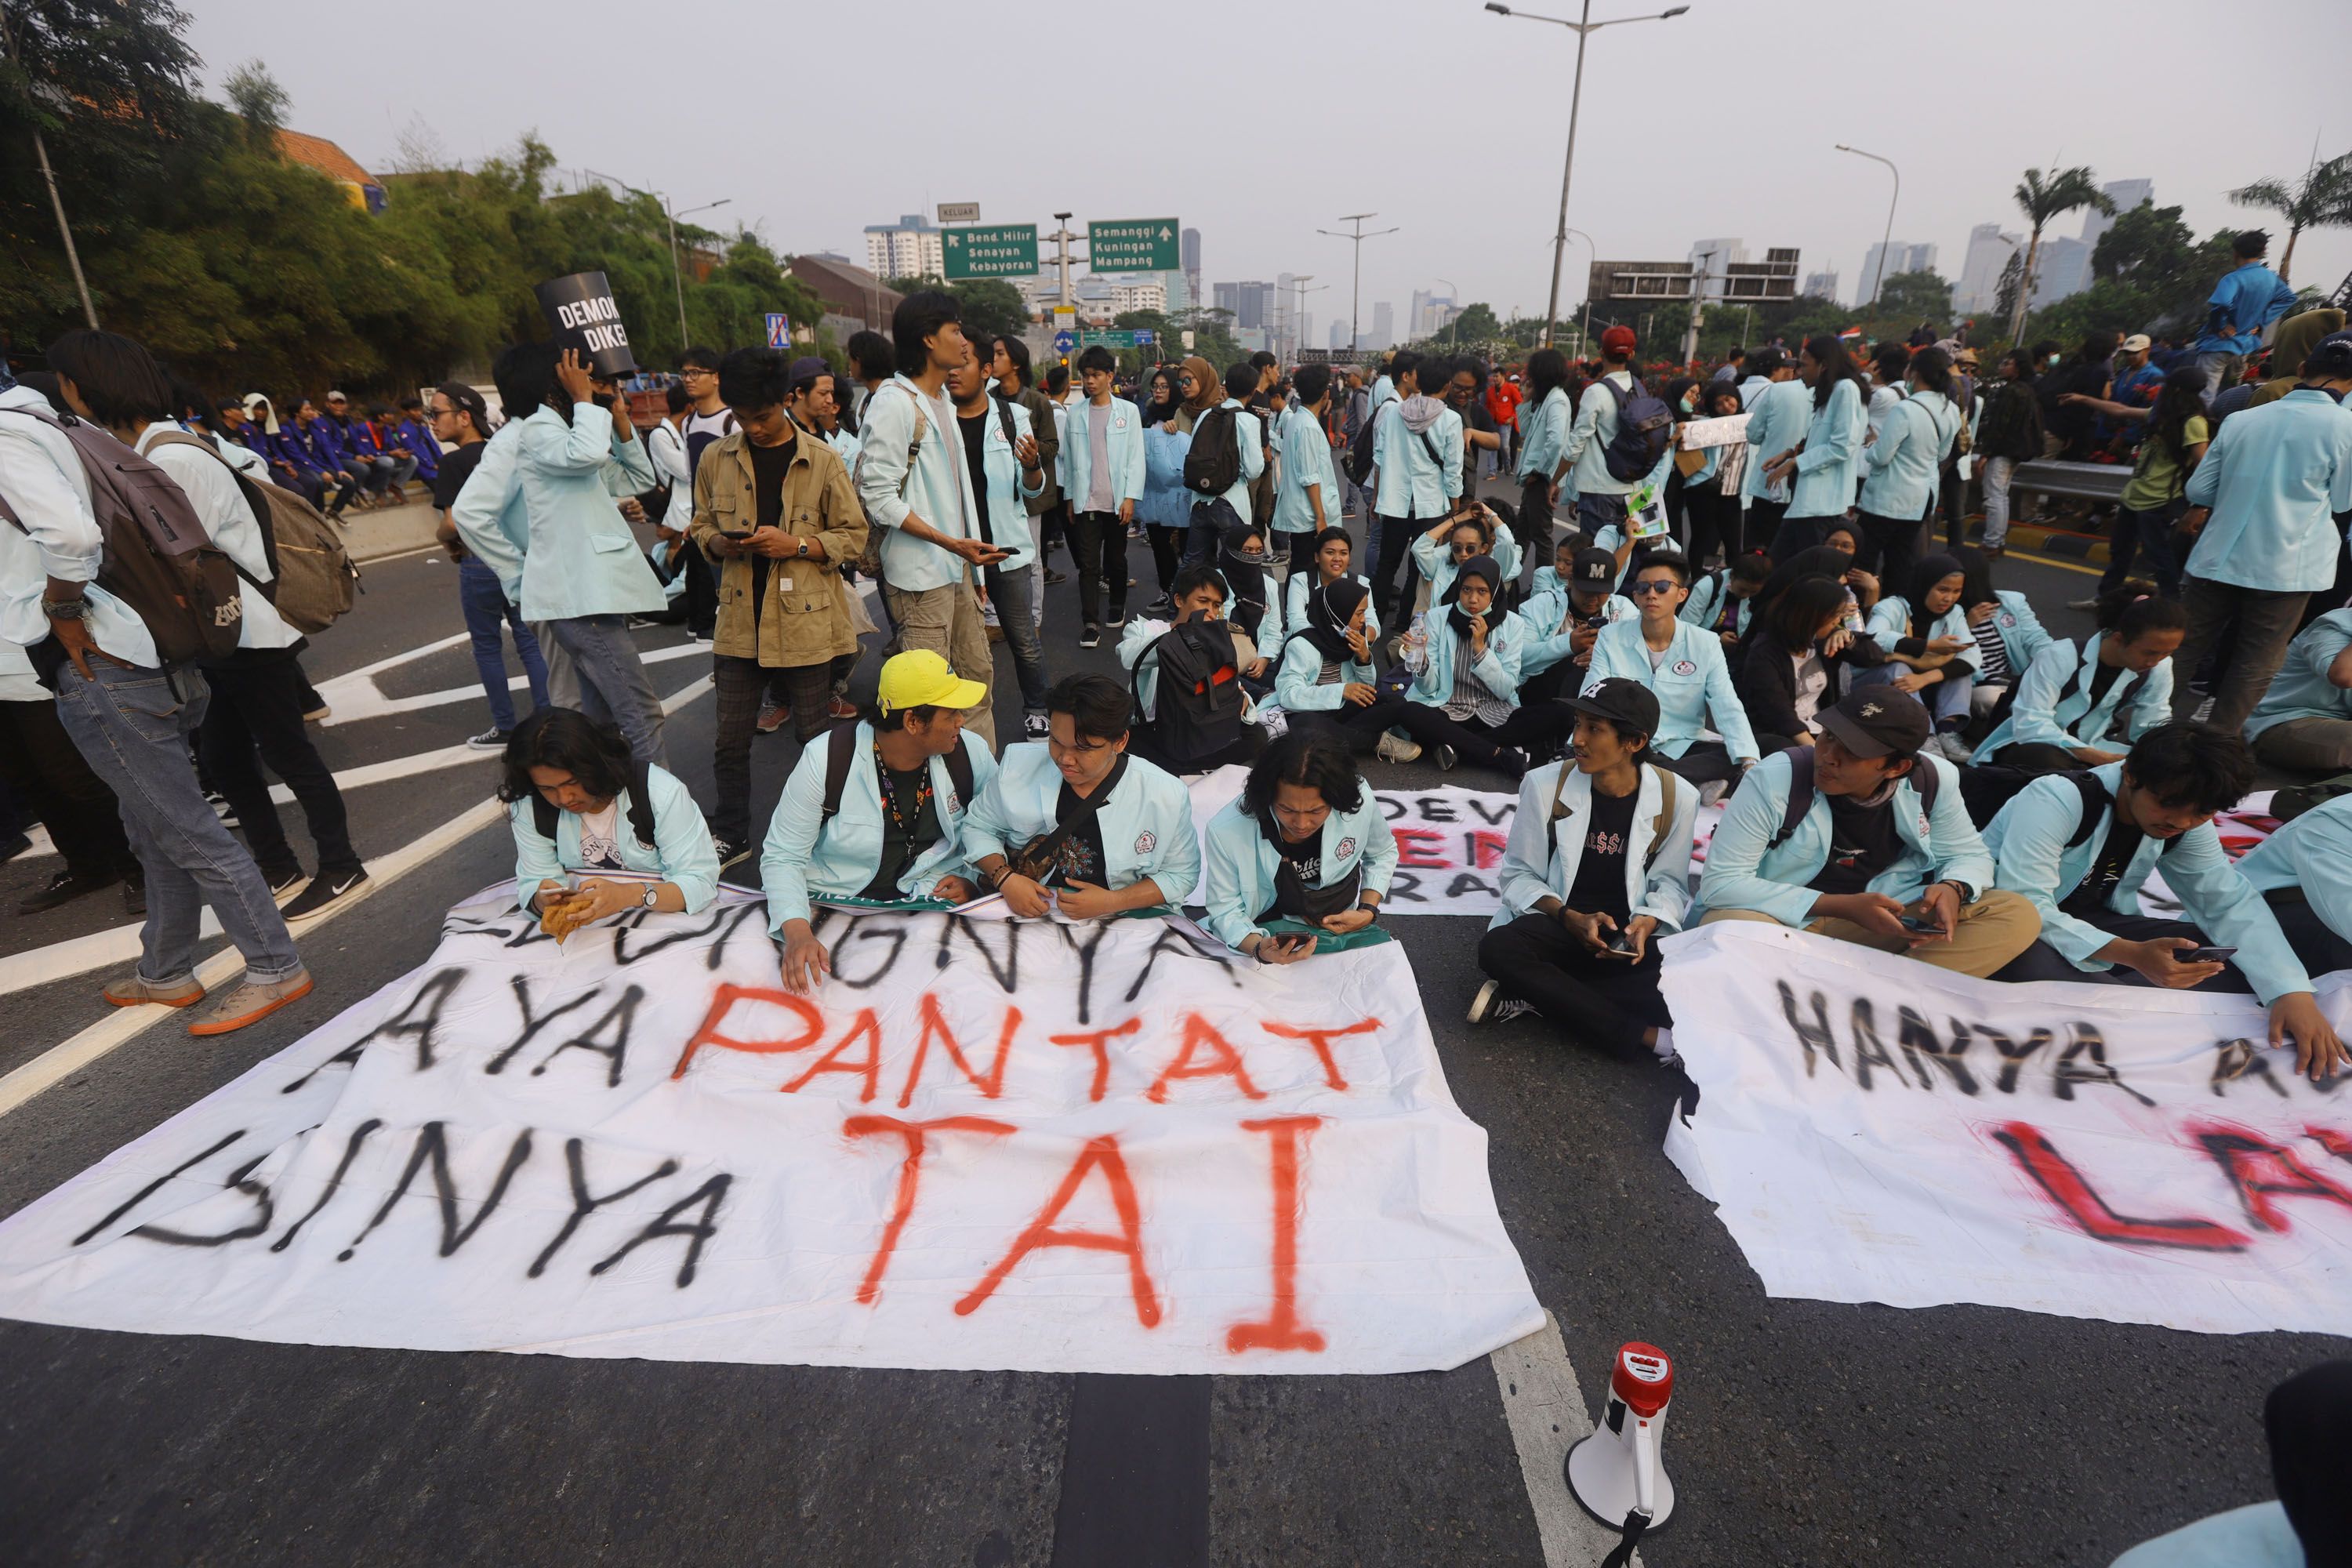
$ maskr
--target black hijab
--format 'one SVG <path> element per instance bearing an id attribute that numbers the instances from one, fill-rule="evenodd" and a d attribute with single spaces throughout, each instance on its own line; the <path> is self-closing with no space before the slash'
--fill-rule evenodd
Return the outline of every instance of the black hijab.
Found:
<path id="1" fill-rule="evenodd" d="M 1262 557 L 1246 552 L 1246 541 L 1262 531 L 1251 523 L 1236 523 L 1228 527 L 1222 535 L 1218 568 L 1231 593 L 1227 617 L 1255 640 L 1267 607 L 1267 589 Z"/>
<path id="2" fill-rule="evenodd" d="M 1369 597 L 1369 590 L 1354 578 L 1344 576 L 1327 584 L 1309 589 L 1306 596 L 1307 625 L 1294 636 L 1308 639 L 1325 661 L 1346 661 L 1353 657 L 1348 638 L 1348 627 L 1359 606 Z"/>
<path id="3" fill-rule="evenodd" d="M 1471 634 L 1473 617 L 1464 612 L 1458 603 L 1459 587 L 1464 580 L 1475 576 L 1486 583 L 1491 595 L 1498 593 L 1501 581 L 1499 567 L 1491 556 L 1480 555 L 1468 558 L 1459 564 L 1454 583 L 1446 590 L 1443 601 L 1450 605 L 1449 623 L 1455 635 L 1467 638 Z M 1490 627 L 1501 617 L 1492 605 L 1486 613 Z"/>
<path id="4" fill-rule="evenodd" d="M 1912 635 L 1925 638 L 1928 636 L 1935 619 L 1926 608 L 1927 595 L 1945 578 L 1956 574 L 1964 578 L 1963 597 L 1965 602 L 1967 571 L 1963 563 L 1954 555 L 1939 553 L 1927 556 L 1917 562 L 1909 583 L 1906 584 L 1906 595 Z"/>
<path id="5" fill-rule="evenodd" d="M 1175 389 L 1177 371 L 1172 367 L 1163 367 L 1164 374 L 1158 373 L 1146 380 L 1143 413 L 1148 422 L 1157 425 L 1172 418 L 1181 402 Z M 1151 382 L 1163 379 L 1169 388 L 1169 401 L 1161 402 L 1150 398 Z"/>

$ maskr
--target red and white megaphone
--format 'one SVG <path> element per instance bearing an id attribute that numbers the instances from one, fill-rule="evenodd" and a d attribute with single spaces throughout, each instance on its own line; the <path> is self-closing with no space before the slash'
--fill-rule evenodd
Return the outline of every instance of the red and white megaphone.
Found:
<path id="1" fill-rule="evenodd" d="M 1664 1523 L 1675 1507 L 1675 1489 L 1662 1465 L 1661 1451 L 1666 1413 L 1673 1393 L 1674 1369 L 1666 1352 L 1646 1342 L 1635 1342 L 1622 1345 L 1615 1357 L 1606 1409 L 1594 1432 L 1571 1447 L 1564 1466 L 1566 1483 L 1580 1506 L 1601 1522 L 1625 1532 L 1619 1548 L 1605 1562 L 1622 1565 L 1642 1534 Z"/>

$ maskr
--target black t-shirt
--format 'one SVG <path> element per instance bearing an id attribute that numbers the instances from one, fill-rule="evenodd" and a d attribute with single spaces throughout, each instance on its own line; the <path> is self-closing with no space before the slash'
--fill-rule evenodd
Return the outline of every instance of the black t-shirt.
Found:
<path id="1" fill-rule="evenodd" d="M 1106 860 L 1098 811 L 1087 813 L 1082 826 L 1064 840 L 1057 857 L 1057 871 L 1050 880 L 1062 884 L 1080 879 L 1095 886 L 1105 886 Z M 1059 788 L 1055 806 L 1056 823 L 1066 823 L 1087 806 L 1087 798 L 1079 796 L 1066 780 Z M 1111 783 L 1108 780 L 1097 787 L 1096 800 L 1100 800 Z"/>
<path id="2" fill-rule="evenodd" d="M 467 479 L 470 478 L 487 447 L 487 442 L 474 442 L 455 448 L 444 454 L 432 484 L 433 505 L 439 510 L 447 511 L 452 508 Z"/>
<path id="3" fill-rule="evenodd" d="M 994 415 L 992 407 L 975 416 L 958 415 L 958 422 L 962 438 L 966 461 L 981 527 L 981 538 L 993 544 L 993 533 L 989 516 L 989 493 L 984 458 L 987 426 Z"/>
<path id="4" fill-rule="evenodd" d="M 2061 910 L 2082 917 L 2108 911 L 2110 896 L 2135 858 L 2145 837 L 2143 831 L 2126 823 L 2118 813 L 2112 816 L 2107 834 L 2092 861 L 2082 883 L 2060 903 Z"/>
<path id="5" fill-rule="evenodd" d="M 1832 848 L 1822 868 L 1807 886 L 1823 894 L 1841 895 L 1866 890 L 1870 881 L 1895 863 L 1903 848 L 1895 816 L 1892 797 L 1874 805 L 1864 805 L 1853 796 L 1827 795 L 1831 817 Z"/>
<path id="6" fill-rule="evenodd" d="M 761 447 L 746 439 L 745 448 L 750 454 L 754 474 L 756 527 L 782 527 L 783 519 L 783 487 L 788 468 L 796 451 L 798 437 L 788 429 L 786 440 L 775 447 Z M 767 557 L 755 554 L 750 557 L 753 575 L 752 609 L 755 629 L 764 603 L 766 580 L 772 563 Z"/>
<path id="7" fill-rule="evenodd" d="M 877 765 L 887 794 L 883 817 L 883 847 L 875 879 L 859 894 L 866 899 L 898 900 L 898 884 L 907 867 L 943 836 L 934 796 L 927 791 L 930 770 L 927 762 L 906 773 Z"/>
<path id="8" fill-rule="evenodd" d="M 1321 849 L 1322 833 L 1319 827 L 1300 843 L 1291 843 L 1277 831 L 1269 838 L 1279 857 L 1275 889 L 1276 896 L 1273 908 L 1260 914 L 1260 919 L 1281 917 L 1312 924 L 1316 918 L 1308 909 L 1304 896 L 1306 889 L 1318 887 L 1322 881 Z"/>
<path id="9" fill-rule="evenodd" d="M 2095 710 L 2123 672 L 2121 667 L 2112 666 L 2100 662 L 2095 664 L 2088 686 L 2092 710 Z M 2125 716 L 2118 712 L 2111 720 L 2107 729 L 2113 730 L 2117 722 L 2122 721 Z M 2086 738 L 2095 741 L 2105 737 L 2094 735 Z M 2090 710 L 2086 710 L 2084 717 L 2088 718 Z"/>
<path id="10" fill-rule="evenodd" d="M 1591 819 L 1577 872 L 1564 902 L 1579 913 L 1608 913 L 1622 926 L 1629 917 L 1626 860 L 1639 790 L 1615 798 L 1595 790 L 1591 795 Z"/>

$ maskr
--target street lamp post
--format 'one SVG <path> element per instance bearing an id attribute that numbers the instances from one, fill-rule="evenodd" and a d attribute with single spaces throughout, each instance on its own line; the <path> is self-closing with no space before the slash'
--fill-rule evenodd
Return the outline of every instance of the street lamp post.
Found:
<path id="1" fill-rule="evenodd" d="M 1567 219 L 1586 41 L 1590 34 L 1608 26 L 1641 20 L 1671 18 L 1687 12 L 1688 5 L 1676 5 L 1658 14 L 1591 21 L 1590 13 L 1591 0 L 1584 0 L 1579 21 L 1517 11 L 1497 0 L 1486 0 L 1486 10 L 1507 17 L 1515 16 L 1563 26 L 1577 33 L 1579 41 L 1558 228 L 1543 344 L 1551 345 L 1568 231 Z"/>
<path id="2" fill-rule="evenodd" d="M 1337 237 L 1349 238 L 1354 247 L 1353 279 L 1351 285 L 1351 302 L 1349 352 L 1354 353 L 1360 334 L 1359 321 L 1360 288 L 1360 244 L 1363 239 L 1398 232 L 1397 226 L 1367 234 L 1361 230 L 1361 221 L 1377 216 L 1376 212 L 1344 216 L 1335 221 L 1349 222 L 1354 226 L 1351 233 L 1318 228 L 1317 232 Z"/>
<path id="3" fill-rule="evenodd" d="M 1900 181 L 1899 171 L 1892 161 L 1882 156 L 1847 144 L 1835 144 L 1836 150 L 1878 162 L 1887 167 L 1894 177 L 1894 185 L 1877 266 L 1874 269 L 1873 285 L 1869 303 L 1873 307 L 1877 303 L 1888 249 L 1891 244 L 1892 221 L 1899 196 Z"/>
<path id="4" fill-rule="evenodd" d="M 676 291 L 681 338 L 681 352 L 688 346 L 688 333 L 683 302 L 682 276 L 676 230 L 677 217 L 729 205 L 732 198 L 723 198 L 688 210 L 685 214 L 668 213 L 669 240 L 673 260 L 674 288 Z"/>

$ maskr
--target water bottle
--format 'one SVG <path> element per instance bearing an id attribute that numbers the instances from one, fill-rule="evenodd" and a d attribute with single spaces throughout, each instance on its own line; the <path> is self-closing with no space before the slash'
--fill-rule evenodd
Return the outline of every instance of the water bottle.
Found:
<path id="1" fill-rule="evenodd" d="M 1428 662 L 1428 635 L 1426 612 L 1417 612 L 1402 640 L 1400 659 L 1403 666 L 1416 677 L 1425 671 Z"/>

